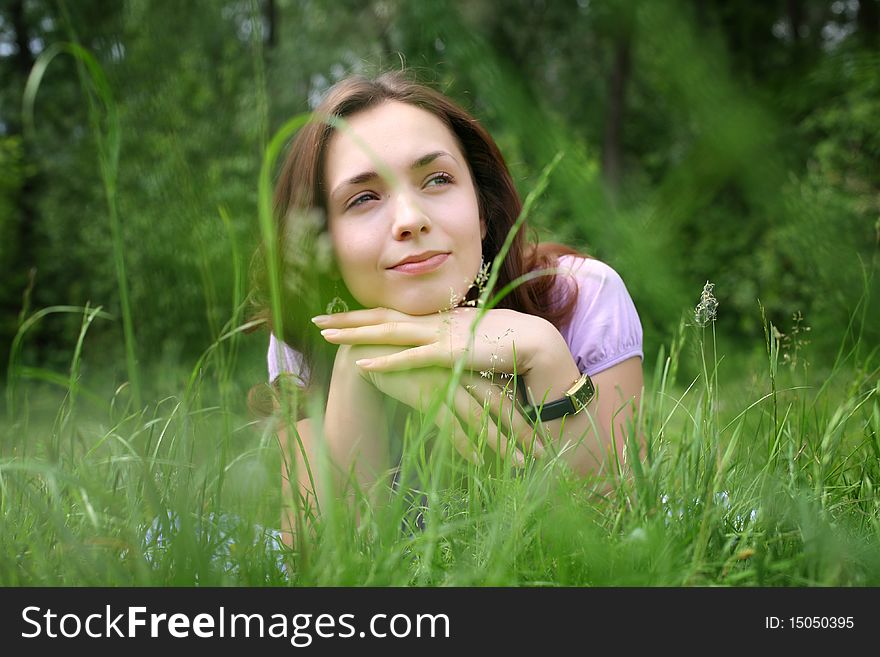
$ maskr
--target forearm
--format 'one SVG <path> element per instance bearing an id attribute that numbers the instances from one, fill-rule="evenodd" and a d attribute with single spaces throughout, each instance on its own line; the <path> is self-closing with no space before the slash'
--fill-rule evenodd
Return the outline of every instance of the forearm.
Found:
<path id="1" fill-rule="evenodd" d="M 370 490 L 377 479 L 388 467 L 387 422 L 383 409 L 383 395 L 360 376 L 350 354 L 350 347 L 340 348 L 335 362 L 325 411 L 322 417 L 302 419 L 295 423 L 283 423 L 277 432 L 281 448 L 282 507 L 281 524 L 285 542 L 292 546 L 293 536 L 321 510 L 342 496 L 351 496 L 355 486 L 364 491 Z"/>
<path id="2" fill-rule="evenodd" d="M 335 482 L 336 490 L 350 490 L 354 484 L 364 491 L 369 490 L 381 474 L 388 470 L 389 458 L 387 434 L 387 422 L 383 395 L 361 375 L 354 363 L 356 357 L 350 348 L 340 347 L 334 366 L 324 417 L 323 432 L 329 460 L 325 465 L 335 475 L 329 479 Z M 350 472 L 354 474 L 354 481 L 347 481 Z"/>
<path id="3" fill-rule="evenodd" d="M 632 432 L 633 407 L 638 405 L 642 386 L 641 363 L 637 357 L 592 376 L 597 393 L 586 408 L 579 413 L 543 423 L 544 435 L 561 453 L 561 458 L 576 472 L 582 475 L 616 475 L 618 466 L 626 461 L 626 444 Z M 558 339 L 551 335 L 544 340 L 542 349 L 530 358 L 530 368 L 525 377 L 531 403 L 551 402 L 561 398 L 581 374 L 562 337 L 556 332 Z M 610 490 L 613 480 L 608 476 L 604 490 Z"/>
<path id="4" fill-rule="evenodd" d="M 562 459 L 580 474 L 598 473 L 604 461 L 602 457 L 604 450 L 596 448 L 606 444 L 607 437 L 598 425 L 594 427 L 598 406 L 596 397 L 584 411 L 571 416 L 542 422 L 543 440 L 550 442 L 561 455 Z M 572 356 L 564 342 L 561 349 L 552 338 L 544 343 L 544 348 L 530 359 L 530 368 L 525 377 L 528 404 L 538 406 L 560 399 L 578 378 L 580 373 Z M 599 429 L 598 444 L 596 429 Z"/>
<path id="5" fill-rule="evenodd" d="M 277 433 L 281 450 L 281 531 L 283 542 L 292 548 L 294 536 L 298 535 L 309 518 L 313 517 L 318 508 L 315 492 L 315 483 L 311 469 L 312 464 L 316 462 L 315 455 L 312 424 L 311 418 L 304 418 L 294 424 L 282 424 Z"/>

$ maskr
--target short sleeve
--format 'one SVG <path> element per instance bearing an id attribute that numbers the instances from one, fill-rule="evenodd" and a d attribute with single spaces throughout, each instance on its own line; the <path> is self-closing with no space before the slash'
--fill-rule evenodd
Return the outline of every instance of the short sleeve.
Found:
<path id="1" fill-rule="evenodd" d="M 284 373 L 293 375 L 298 385 L 303 388 L 307 385 L 309 377 L 309 370 L 305 364 L 301 353 L 293 349 L 284 342 L 276 338 L 274 334 L 270 334 L 270 338 L 267 358 L 268 364 L 269 382 L 274 383 L 277 378 Z"/>
<path id="2" fill-rule="evenodd" d="M 568 268 L 578 284 L 578 296 L 571 321 L 562 333 L 580 371 L 589 375 L 593 375 L 637 355 L 644 361 L 642 325 L 633 301 L 620 275 L 608 265 L 598 260 L 573 256 L 562 256 L 559 260 L 560 269 Z"/>

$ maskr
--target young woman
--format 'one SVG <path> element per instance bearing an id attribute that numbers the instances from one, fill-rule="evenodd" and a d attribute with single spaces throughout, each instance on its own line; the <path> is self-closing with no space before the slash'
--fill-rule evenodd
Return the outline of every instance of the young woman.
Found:
<path id="1" fill-rule="evenodd" d="M 366 491 L 391 468 L 386 401 L 390 398 L 421 411 L 446 387 L 455 364 L 463 358 L 465 370 L 449 401 L 436 413 L 437 423 L 450 427 L 457 451 L 466 459 L 481 460 L 469 437 L 482 421 L 488 445 L 516 465 L 550 450 L 583 475 L 608 473 L 622 460 L 642 386 L 642 330 L 636 310 L 620 276 L 605 264 L 560 245 L 528 243 L 521 229 L 501 264 L 495 292 L 530 271 L 552 270 L 520 284 L 474 326 L 478 290 L 522 208 L 501 152 L 477 120 L 445 96 L 396 72 L 375 78 L 351 77 L 333 86 L 315 114 L 333 119 L 308 123 L 294 138 L 276 187 L 275 201 L 282 286 L 281 317 L 270 317 L 269 381 L 291 380 L 302 390 L 301 399 L 327 394 L 323 417 L 298 417 L 295 434 L 282 429 L 284 495 L 287 507 L 341 494 L 349 472 Z M 316 466 L 319 440 L 324 440 L 336 477 L 324 482 Z M 521 389 L 514 404 L 504 392 L 514 373 Z M 292 531 L 292 513 L 284 512 L 282 531 Z"/>

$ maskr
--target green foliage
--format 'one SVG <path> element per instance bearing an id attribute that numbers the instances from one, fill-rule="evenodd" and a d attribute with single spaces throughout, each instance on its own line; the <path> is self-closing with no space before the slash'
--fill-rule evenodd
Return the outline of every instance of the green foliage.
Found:
<path id="1" fill-rule="evenodd" d="M 0 219 L 4 223 L 0 224 L 2 250 L 0 250 L 0 260 L 4 265 L 8 265 L 15 243 L 14 207 L 24 179 L 23 152 L 21 137 L 16 136 L 3 137 L 0 143 Z"/>
<path id="2" fill-rule="evenodd" d="M 14 254 L 19 247 L 19 231 L 15 221 L 16 215 L 15 210 L 25 177 L 24 155 L 22 141 L 19 136 L 0 137 L 0 271 L 13 273 L 15 262 Z M 15 300 L 16 288 L 8 281 L 0 289 L 0 300 L 2 300 L 2 307 L 9 308 L 20 302 L 20 298 Z M 0 335 L 12 335 L 16 327 L 16 317 L 11 314 L 5 314 L 0 317 Z M 19 271 L 19 276 L 9 276 L 20 283 L 24 278 Z"/>
<path id="3" fill-rule="evenodd" d="M 476 111 L 497 138 L 524 193 L 557 151 L 566 155 L 531 223 L 542 237 L 572 243 L 618 268 L 638 304 L 651 354 L 671 335 L 693 282 L 713 278 L 725 301 L 719 330 L 741 340 L 757 338 L 756 298 L 778 325 L 800 310 L 825 353 L 833 349 L 844 318 L 856 305 L 864 268 L 876 257 L 877 237 L 876 51 L 854 35 L 831 42 L 820 36 L 826 27 L 848 35 L 857 23 L 853 13 L 804 12 L 809 38 L 791 37 L 777 8 L 728 2 L 604 3 L 597 7 L 511 1 L 503 13 L 489 2 L 383 3 L 276 3 L 273 16 L 261 3 L 190 3 L 185 11 L 160 1 L 142 0 L 101 12 L 97 3 L 28 5 L 25 28 L 45 46 L 77 36 L 105 71 L 119 112 L 120 161 L 115 195 L 140 360 L 192 359 L 229 317 L 238 279 L 231 264 L 231 242 L 244 262 L 259 241 L 255 184 L 268 135 L 292 116 L 305 111 L 332 82 L 349 73 L 405 64 Z M 32 266 L 36 268 L 32 306 L 100 304 L 121 318 L 114 251 L 88 110 L 72 61 L 59 61 L 46 74 L 34 112 L 36 131 L 18 151 L 21 195 L 4 183 L 4 235 L 25 237 L 3 290 L 9 318 L 17 314 Z M 617 193 L 606 186 L 604 171 L 612 97 L 609 78 L 621 47 L 630 54 L 621 113 L 622 178 Z M 0 59 L 18 81 L 0 94 L 11 146 L 21 123 L 9 108 L 20 104 L 24 80 L 13 59 Z M 64 336 L 77 328 L 64 322 L 46 326 L 37 360 L 63 360 Z M 108 324 L 91 336 L 104 345 L 105 367 L 120 361 L 119 325 Z M 3 334 L 10 340 L 15 328 L 9 319 Z"/>
<path id="4" fill-rule="evenodd" d="M 880 455 L 876 360 L 880 329 L 867 318 L 880 301 L 875 280 L 880 239 L 880 88 L 877 27 L 848 3 L 788 3 L 747 3 L 738 0 L 580 3 L 495 2 L 189 2 L 141 0 L 112 4 L 91 0 L 75 3 L 21 2 L 21 24 L 4 4 L 0 14 L 0 272 L 0 353 L 9 363 L 0 451 L 0 566 L 4 584 L 589 584 L 876 585 L 880 580 L 877 486 Z M 261 238 L 258 184 L 271 133 L 308 109 L 333 82 L 352 72 L 398 67 L 402 62 L 477 113 L 497 139 L 524 197 L 557 153 L 565 154 L 528 219 L 541 238 L 568 242 L 606 261 L 622 274 L 643 319 L 646 363 L 657 367 L 642 416 L 651 452 L 642 472 L 610 501 L 597 503 L 588 486 L 542 465 L 520 480 L 505 472 L 459 473 L 398 495 L 387 508 L 368 508 L 360 526 L 340 507 L 304 552 L 289 556 L 290 579 L 255 536 L 276 523 L 278 455 L 269 427 L 250 423 L 242 404 L 249 387 L 264 377 L 265 335 L 245 339 L 247 261 Z M 713 280 L 720 304 L 717 324 L 697 334 L 679 320 L 696 287 Z M 44 70 L 29 131 L 21 110 L 26 81 L 39 57 L 63 42 L 81 44 L 80 58 L 58 58 Z M 425 492 L 427 530 L 401 532 L 417 511 L 410 507 Z M 162 549 L 144 543 L 151 527 L 170 538 Z M 132 386 L 139 371 L 143 379 L 142 404 Z M 615 152 L 621 161 L 619 175 L 607 166 Z"/>
<path id="5" fill-rule="evenodd" d="M 844 49 L 824 61 L 809 80 L 811 85 L 826 90 L 830 101 L 810 110 L 799 126 L 799 131 L 813 143 L 805 171 L 791 179 L 785 192 L 790 221 L 780 228 L 773 247 L 791 267 L 791 273 L 781 289 L 802 302 L 804 311 L 814 324 L 815 337 L 828 343 L 839 327 L 845 323 L 849 309 L 856 307 L 863 291 L 862 280 L 876 270 L 880 240 L 880 179 L 876 174 L 880 156 L 877 113 L 873 109 L 880 101 L 880 82 L 876 73 L 880 60 L 877 54 Z M 867 344 L 876 344 L 880 338 L 878 327 L 868 322 L 863 336 Z M 877 287 L 873 286 L 868 304 L 877 303 Z M 786 300 L 792 312 L 791 300 Z"/>
<path id="6" fill-rule="evenodd" d="M 876 356 L 839 361 L 823 386 L 786 360 L 782 339 L 769 323 L 764 361 L 740 359 L 733 379 L 718 372 L 724 355 L 709 321 L 705 327 L 683 325 L 668 353 L 655 360 L 636 425 L 647 441 L 646 458 L 628 477 L 577 478 L 552 456 L 518 472 L 499 460 L 480 467 L 442 457 L 453 452 L 448 436 L 414 416 L 406 426 L 399 482 L 368 503 L 366 491 L 356 491 L 354 505 L 333 501 L 293 552 L 278 543 L 280 454 L 273 434 L 282 417 L 250 422 L 242 403 L 247 377 L 208 377 L 205 372 L 228 367 L 232 336 L 216 343 L 201 358 L 190 387 L 135 410 L 125 389 L 110 395 L 89 395 L 80 352 L 74 353 L 70 377 L 54 395 L 38 382 L 24 384 L 16 413 L 4 421 L 0 455 L 0 579 L 2 585 L 206 585 L 679 586 L 876 586 L 880 581 L 880 504 L 875 483 L 880 475 L 880 408 Z M 677 383 L 680 361 L 691 350 L 700 355 L 703 371 L 695 380 Z M 602 498 L 595 492 L 611 481 L 612 493 Z M 82 312 L 84 336 L 94 313 Z"/>

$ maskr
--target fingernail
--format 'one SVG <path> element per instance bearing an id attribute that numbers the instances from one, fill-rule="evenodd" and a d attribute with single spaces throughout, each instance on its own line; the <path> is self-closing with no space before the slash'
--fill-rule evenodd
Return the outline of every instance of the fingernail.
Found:
<path id="1" fill-rule="evenodd" d="M 330 319 L 330 315 L 319 315 L 312 318 L 311 319 L 312 322 L 319 326 L 327 323 Z"/>
<path id="2" fill-rule="evenodd" d="M 331 338 L 336 336 L 341 332 L 336 329 L 324 329 L 321 331 L 321 335 L 326 338 Z"/>
<path id="3" fill-rule="evenodd" d="M 367 368 L 371 366 L 374 362 L 370 359 L 361 359 L 354 362 L 359 367 L 363 368 Z"/>

